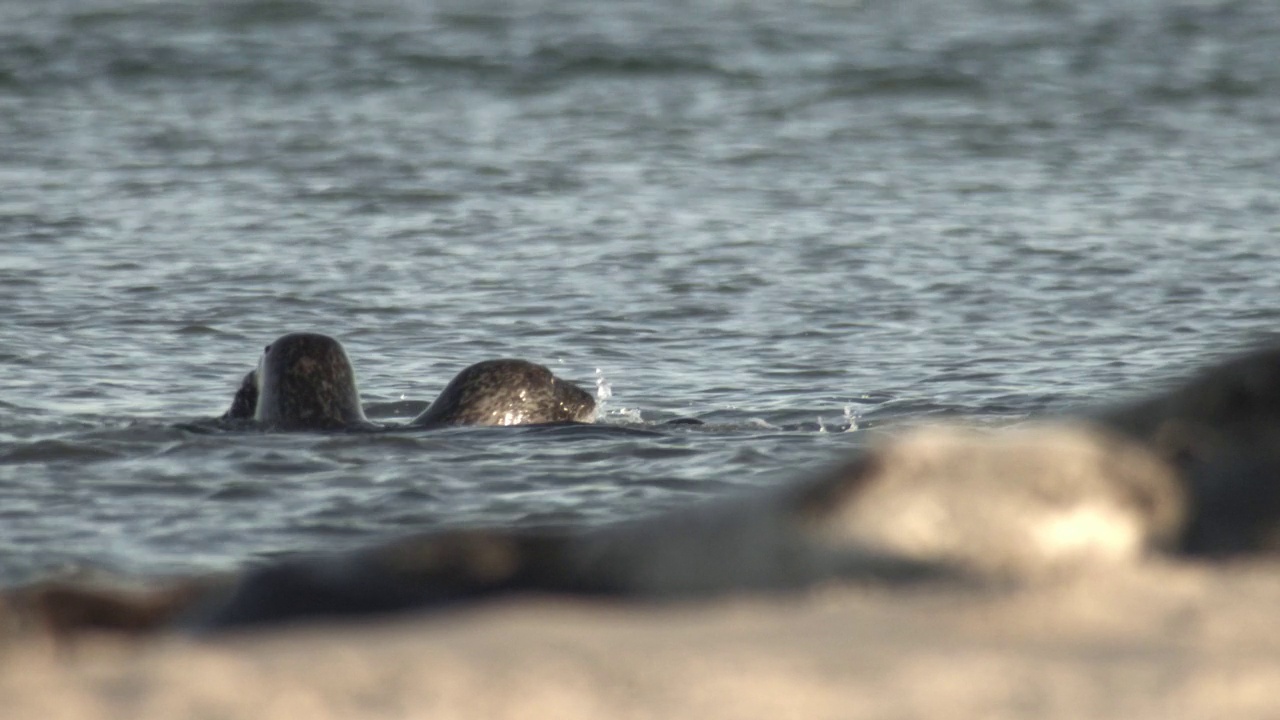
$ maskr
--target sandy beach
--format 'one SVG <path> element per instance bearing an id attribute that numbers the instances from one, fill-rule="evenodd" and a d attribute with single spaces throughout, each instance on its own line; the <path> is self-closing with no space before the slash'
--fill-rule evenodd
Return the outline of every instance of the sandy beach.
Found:
<path id="1" fill-rule="evenodd" d="M 525 597 L 456 611 L 352 625 L 287 629 L 208 641 L 169 637 L 137 643 L 104 637 L 86 638 L 58 650 L 41 638 L 11 642 L 0 657 L 0 691 L 10 720 L 77 718 L 620 718 L 1274 718 L 1280 711 L 1280 639 L 1272 632 L 1274 608 L 1280 603 L 1280 576 L 1273 564 L 1204 565 L 1162 562 L 1105 570 L 1019 589 L 827 587 L 796 595 L 660 605 Z"/>

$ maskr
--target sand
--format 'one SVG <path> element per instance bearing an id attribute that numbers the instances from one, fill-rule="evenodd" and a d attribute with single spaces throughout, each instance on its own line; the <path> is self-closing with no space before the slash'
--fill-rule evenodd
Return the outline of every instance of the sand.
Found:
<path id="1" fill-rule="evenodd" d="M 1161 560 L 1134 567 L 1102 569 L 1059 581 L 998 590 L 942 585 L 912 588 L 826 587 L 786 596 L 756 596 L 663 605 L 550 598 L 517 598 L 461 610 L 350 625 L 297 627 L 203 641 L 169 635 L 138 643 L 105 636 L 87 637 L 59 649 L 37 636 L 9 642 L 0 654 L 0 715 L 8 720 L 196 718 L 222 719 L 491 718 L 804 718 L 1260 718 L 1280 716 L 1280 638 L 1271 615 L 1280 604 L 1280 566 L 1263 562 L 1214 566 Z"/>

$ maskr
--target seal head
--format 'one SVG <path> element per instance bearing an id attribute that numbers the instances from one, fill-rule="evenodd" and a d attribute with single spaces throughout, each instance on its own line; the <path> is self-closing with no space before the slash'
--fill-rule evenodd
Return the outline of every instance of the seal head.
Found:
<path id="1" fill-rule="evenodd" d="M 251 419 L 270 429 L 289 430 L 332 430 L 373 427 L 364 414 L 356 385 L 353 367 L 341 344 L 331 337 L 316 333 L 290 333 L 280 337 L 265 348 L 256 370 L 247 375 L 225 417 L 229 419 Z"/>
<path id="2" fill-rule="evenodd" d="M 570 382 L 556 377 L 546 366 L 518 359 L 497 359 L 476 363 L 458 373 L 431 405 L 411 422 L 411 426 L 428 427 L 448 425 L 515 425 L 570 422 L 589 423 L 594 421 L 596 406 L 592 395 Z"/>

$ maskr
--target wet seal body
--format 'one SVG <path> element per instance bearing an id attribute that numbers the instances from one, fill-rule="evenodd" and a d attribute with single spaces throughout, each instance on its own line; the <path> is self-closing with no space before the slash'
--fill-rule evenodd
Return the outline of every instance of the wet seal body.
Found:
<path id="1" fill-rule="evenodd" d="M 426 410 L 411 421 L 410 426 L 433 427 L 452 425 L 478 425 L 501 426 L 568 422 L 593 423 L 596 408 L 594 398 L 587 392 L 572 383 L 556 377 L 546 366 L 518 359 L 497 359 L 475 363 L 458 373 Z"/>
<path id="2" fill-rule="evenodd" d="M 257 368 L 245 376 L 230 408 L 223 417 L 229 420 L 251 420 L 266 428 L 277 430 L 323 430 L 368 429 L 377 427 L 365 418 L 356 384 L 353 367 L 342 346 L 337 340 L 323 334 L 298 332 L 281 336 L 265 348 Z"/>

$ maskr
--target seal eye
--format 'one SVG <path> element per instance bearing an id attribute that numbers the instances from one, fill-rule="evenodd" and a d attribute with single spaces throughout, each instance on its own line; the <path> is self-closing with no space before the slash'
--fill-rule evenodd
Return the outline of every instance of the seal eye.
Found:
<path id="1" fill-rule="evenodd" d="M 264 354 L 270 352 L 272 346 L 269 344 L 264 347 Z"/>

